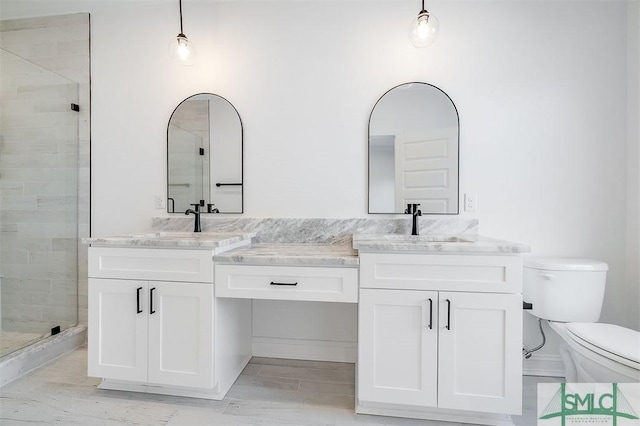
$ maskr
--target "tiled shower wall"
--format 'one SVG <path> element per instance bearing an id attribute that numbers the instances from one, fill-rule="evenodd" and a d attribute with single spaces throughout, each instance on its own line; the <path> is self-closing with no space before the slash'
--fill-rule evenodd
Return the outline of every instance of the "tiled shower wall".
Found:
<path id="1" fill-rule="evenodd" d="M 90 136 L 90 25 L 88 13 L 69 15 L 0 21 L 0 47 L 57 74 L 77 83 L 79 111 L 78 136 L 78 146 L 73 148 L 77 153 L 77 169 L 70 171 L 76 175 L 67 180 L 70 184 L 63 189 L 40 177 L 38 182 L 51 188 L 41 188 L 45 195 L 40 195 L 35 204 L 12 209 L 12 213 L 2 212 L 0 233 L 2 256 L 16 256 L 16 261 L 24 262 L 26 253 L 29 266 L 15 266 L 25 270 L 26 276 L 21 279 L 12 279 L 5 274 L 3 281 L 2 311 L 5 320 L 12 310 L 24 316 L 32 304 L 36 307 L 42 307 L 47 297 L 48 311 L 41 311 L 42 318 L 47 320 L 77 318 L 80 323 L 87 323 L 87 247 L 79 243 L 80 239 L 89 235 L 89 158 Z M 40 161 L 43 169 L 54 166 L 43 154 L 38 142 L 28 138 L 28 128 L 20 131 L 26 137 L 19 143 L 13 143 L 13 149 L 28 152 L 30 148 L 35 156 L 24 165 L 34 168 Z M 42 222 L 30 223 L 30 209 L 53 210 L 62 208 L 69 203 L 78 203 L 68 210 L 68 215 L 77 215 L 77 219 L 68 217 L 61 223 L 47 221 L 46 214 Z M 6 210 L 9 195 L 8 190 L 0 184 L 0 209 Z M 77 223 L 77 232 L 67 232 L 72 238 L 64 237 L 65 223 Z M 19 226 L 27 233 L 16 239 L 12 239 L 12 231 Z M 46 262 L 38 264 L 38 254 L 44 251 L 51 251 Z M 35 91 L 34 87 L 15 87 L 16 92 Z M 74 270 L 61 271 L 63 263 L 69 263 Z M 39 109 L 47 108 L 47 102 L 37 103 Z M 68 161 L 71 147 L 62 147 L 66 152 Z M 77 276 L 77 288 L 74 280 L 68 278 Z M 3 85 L 7 82 L 7 76 L 3 76 Z M 57 90 L 52 87 L 37 90 Z M 10 108 L 3 99 L 3 107 Z M 39 119 L 34 125 L 42 125 Z M 10 321 L 2 326 L 10 326 Z M 74 299 L 68 304 L 70 296 Z"/>
<path id="2" fill-rule="evenodd" d="M 77 302 L 77 176 L 78 145 L 77 141 L 78 115 L 68 105 L 77 102 L 78 84 L 3 50 L 0 53 L 1 68 L 0 137 L 0 225 L 1 232 L 0 253 L 0 271 L 3 275 L 2 290 L 2 331 L 43 334 L 53 327 L 58 325 L 65 329 L 77 322 Z"/>

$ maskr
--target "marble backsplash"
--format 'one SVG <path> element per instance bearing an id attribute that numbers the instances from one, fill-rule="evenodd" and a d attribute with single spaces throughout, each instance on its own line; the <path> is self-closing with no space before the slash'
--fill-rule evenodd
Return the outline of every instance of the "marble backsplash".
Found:
<path id="1" fill-rule="evenodd" d="M 203 232 L 254 232 L 258 235 L 254 239 L 254 243 L 295 243 L 318 244 L 340 244 L 351 245 L 353 233 L 380 234 L 411 234 L 411 217 L 391 218 L 326 219 L 322 218 L 277 218 L 213 217 L 203 215 L 201 219 Z M 479 226 L 477 218 L 445 217 L 440 218 L 424 217 L 419 217 L 419 224 L 420 234 L 437 236 L 448 235 L 477 235 Z M 160 217 L 152 219 L 152 227 L 154 231 L 174 231 L 187 232 L 192 230 L 194 219 L 190 217 Z"/>

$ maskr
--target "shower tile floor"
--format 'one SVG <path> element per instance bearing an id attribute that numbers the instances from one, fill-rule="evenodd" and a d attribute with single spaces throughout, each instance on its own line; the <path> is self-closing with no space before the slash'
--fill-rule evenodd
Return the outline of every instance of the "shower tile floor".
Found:
<path id="1" fill-rule="evenodd" d="M 31 343 L 41 339 L 43 336 L 42 334 L 0 331 L 0 357 L 19 349 Z"/>
<path id="2" fill-rule="evenodd" d="M 274 359 L 254 357 L 224 399 L 219 401 L 104 390 L 96 389 L 99 379 L 86 377 L 87 347 L 81 347 L 65 355 L 0 389 L 0 425 L 31 423 L 70 425 L 259 425 L 417 425 L 426 426 L 446 425 L 451 426 L 458 424 L 354 414 L 355 373 L 353 364 Z M 516 426 L 536 426 L 536 392 L 538 382 L 560 382 L 558 378 L 524 376 L 523 415 L 512 418 Z"/>

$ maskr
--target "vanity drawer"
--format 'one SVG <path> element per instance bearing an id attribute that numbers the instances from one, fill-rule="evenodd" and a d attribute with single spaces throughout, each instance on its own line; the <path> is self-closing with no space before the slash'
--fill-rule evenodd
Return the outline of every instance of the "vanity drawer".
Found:
<path id="1" fill-rule="evenodd" d="M 88 276 L 94 278 L 112 278 L 146 280 L 213 283 L 213 252 L 209 250 L 183 250 L 161 249 L 128 248 L 90 247 L 88 255 Z"/>
<path id="2" fill-rule="evenodd" d="M 360 288 L 375 288 L 421 290 L 468 291 L 503 293 L 522 293 L 522 260 L 521 256 L 499 255 L 462 255 L 400 254 L 360 253 Z"/>
<path id="3" fill-rule="evenodd" d="M 310 301 L 357 303 L 358 297 L 358 268 L 302 267 L 235 265 L 216 264 L 215 269 L 215 297 L 222 297 L 260 299 Z"/>

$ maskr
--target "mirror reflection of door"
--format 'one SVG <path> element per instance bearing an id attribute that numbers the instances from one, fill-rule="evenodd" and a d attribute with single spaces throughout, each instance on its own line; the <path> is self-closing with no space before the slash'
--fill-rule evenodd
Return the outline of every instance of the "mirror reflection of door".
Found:
<path id="1" fill-rule="evenodd" d="M 424 83 L 408 83 L 396 87 L 384 94 L 376 104 L 371 114 L 369 125 L 369 213 L 404 213 L 407 204 L 418 203 L 423 214 L 458 214 L 458 137 L 459 131 L 457 110 L 449 97 L 437 87 Z"/>
<path id="2" fill-rule="evenodd" d="M 205 214 L 209 210 L 216 213 L 243 213 L 243 175 L 242 164 L 243 150 L 241 121 L 236 109 L 224 98 L 211 94 L 199 94 L 187 98 L 176 107 L 169 121 L 167 133 L 167 208 L 170 213 L 183 213 L 191 204 L 200 203 Z"/>
<path id="3" fill-rule="evenodd" d="M 394 212 L 403 211 L 408 204 L 419 203 L 421 211 L 443 213 L 457 210 L 458 190 L 458 177 L 457 173 L 458 161 L 457 149 L 450 149 L 457 146 L 457 139 L 458 133 L 456 127 L 430 129 L 418 134 L 400 134 L 395 139 L 395 201 Z"/>

